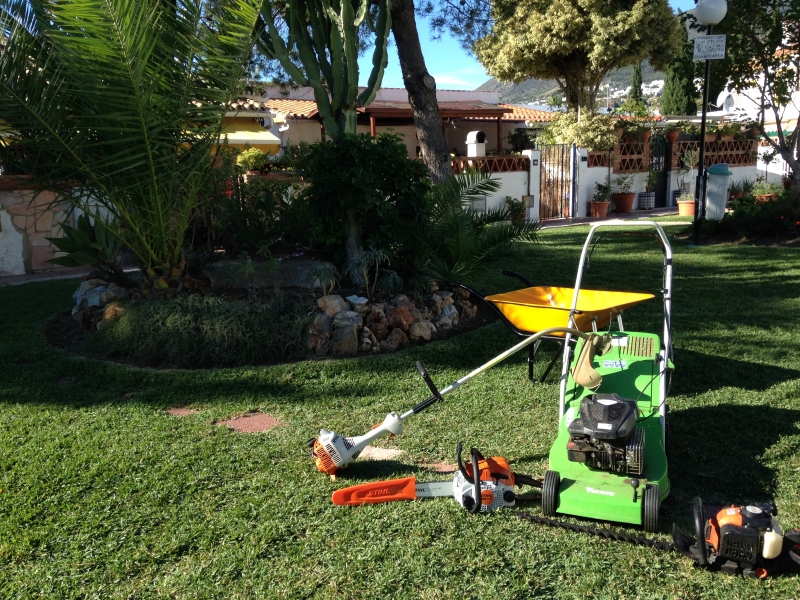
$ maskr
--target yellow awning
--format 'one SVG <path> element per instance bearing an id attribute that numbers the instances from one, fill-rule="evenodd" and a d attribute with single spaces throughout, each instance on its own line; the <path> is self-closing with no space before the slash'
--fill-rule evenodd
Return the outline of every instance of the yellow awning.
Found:
<path id="1" fill-rule="evenodd" d="M 227 141 L 230 146 L 239 147 L 243 148 L 247 146 L 257 148 L 268 153 L 273 153 L 277 152 L 280 146 L 280 139 L 272 133 L 264 128 L 252 117 L 236 117 L 225 121 L 220 138 L 221 143 L 227 136 Z"/>

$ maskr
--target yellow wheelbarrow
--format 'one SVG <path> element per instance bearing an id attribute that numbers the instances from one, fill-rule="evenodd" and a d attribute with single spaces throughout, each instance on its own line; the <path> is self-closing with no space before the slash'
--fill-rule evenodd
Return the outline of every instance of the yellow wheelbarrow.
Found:
<path id="1" fill-rule="evenodd" d="M 574 288 L 543 286 L 534 286 L 532 282 L 522 275 L 512 271 L 503 271 L 503 275 L 517 278 L 528 286 L 519 290 L 486 296 L 463 284 L 446 281 L 446 285 L 462 288 L 481 300 L 494 311 L 508 327 L 518 335 L 526 337 L 543 330 L 555 327 L 572 327 L 584 332 L 597 331 L 607 328 L 615 317 L 619 330 L 623 332 L 622 314 L 624 310 L 641 302 L 654 298 L 654 294 L 615 291 L 580 289 L 576 308 L 572 311 Z M 529 346 L 528 375 L 530 380 L 534 382 L 533 369 L 535 355 L 541 340 Z M 561 353 L 557 352 L 539 381 L 544 381 Z M 560 340 L 563 348 L 563 334 L 559 333 L 541 339 Z"/>

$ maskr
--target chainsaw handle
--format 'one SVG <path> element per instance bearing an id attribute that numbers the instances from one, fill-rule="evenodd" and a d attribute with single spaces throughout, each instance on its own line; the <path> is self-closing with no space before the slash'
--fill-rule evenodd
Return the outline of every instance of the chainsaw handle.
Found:
<path id="1" fill-rule="evenodd" d="M 475 501 L 473 507 L 469 510 L 473 514 L 480 512 L 482 505 L 481 482 L 480 478 L 479 461 L 482 457 L 481 453 L 475 447 L 471 447 L 471 451 L 472 465 L 473 469 L 474 491 L 474 497 Z"/>
<path id="2" fill-rule="evenodd" d="M 705 535 L 705 521 L 702 498 L 696 496 L 693 500 L 694 505 L 693 509 L 696 533 L 697 537 L 698 559 L 698 563 L 702 566 L 706 566 L 708 563 L 707 551 Z"/>
<path id="3" fill-rule="evenodd" d="M 463 445 L 461 441 L 457 445 L 457 458 L 459 470 L 467 482 L 473 485 L 474 493 L 473 495 L 474 501 L 473 505 L 469 508 L 470 513 L 474 514 L 480 512 L 482 504 L 481 487 L 479 462 L 483 457 L 477 448 L 473 447 L 470 450 L 472 462 L 472 475 L 468 472 L 462 458 L 462 453 Z"/>
<path id="4" fill-rule="evenodd" d="M 462 460 L 462 442 L 458 442 L 457 447 L 457 461 L 459 470 L 465 479 L 469 483 L 474 484 L 474 480 L 472 476 L 468 473 L 464 464 Z"/>

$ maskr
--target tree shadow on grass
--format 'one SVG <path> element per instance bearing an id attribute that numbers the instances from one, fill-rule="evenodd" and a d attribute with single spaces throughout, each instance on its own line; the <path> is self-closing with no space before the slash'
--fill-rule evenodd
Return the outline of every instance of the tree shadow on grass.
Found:
<path id="1" fill-rule="evenodd" d="M 727 387 L 756 391 L 764 391 L 779 383 L 800 378 L 800 370 L 791 369 L 739 360 L 723 356 L 715 356 L 684 349 L 676 349 L 674 361 L 677 366 L 672 382 L 670 394 L 697 394 Z"/>
<path id="2" fill-rule="evenodd" d="M 763 463 L 763 454 L 785 437 L 800 435 L 800 410 L 779 408 L 767 406 L 722 404 L 669 412 L 667 419 L 670 430 L 670 449 L 669 466 L 673 497 L 682 508 L 696 495 L 713 504 L 766 500 L 771 499 L 777 491 L 776 471 Z"/>

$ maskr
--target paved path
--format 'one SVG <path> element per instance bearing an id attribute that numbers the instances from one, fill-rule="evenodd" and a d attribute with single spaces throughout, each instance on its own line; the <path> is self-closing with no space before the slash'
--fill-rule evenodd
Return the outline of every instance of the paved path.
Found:
<path id="1" fill-rule="evenodd" d="M 589 217 L 570 219 L 555 219 L 547 220 L 542 223 L 542 229 L 581 225 L 604 221 L 618 220 L 623 222 L 630 220 L 645 219 L 649 217 L 659 217 L 677 215 L 677 207 L 671 207 L 648 210 L 639 210 L 631 213 L 619 214 L 612 213 L 608 216 L 603 218 L 593 218 Z M 32 282 L 77 278 L 89 273 L 93 269 L 87 268 L 66 268 L 55 271 L 13 276 L 0 277 L 0 287 L 19 285 Z M 686 222 L 676 221 L 674 222 L 661 222 L 660 225 L 687 225 Z"/>

